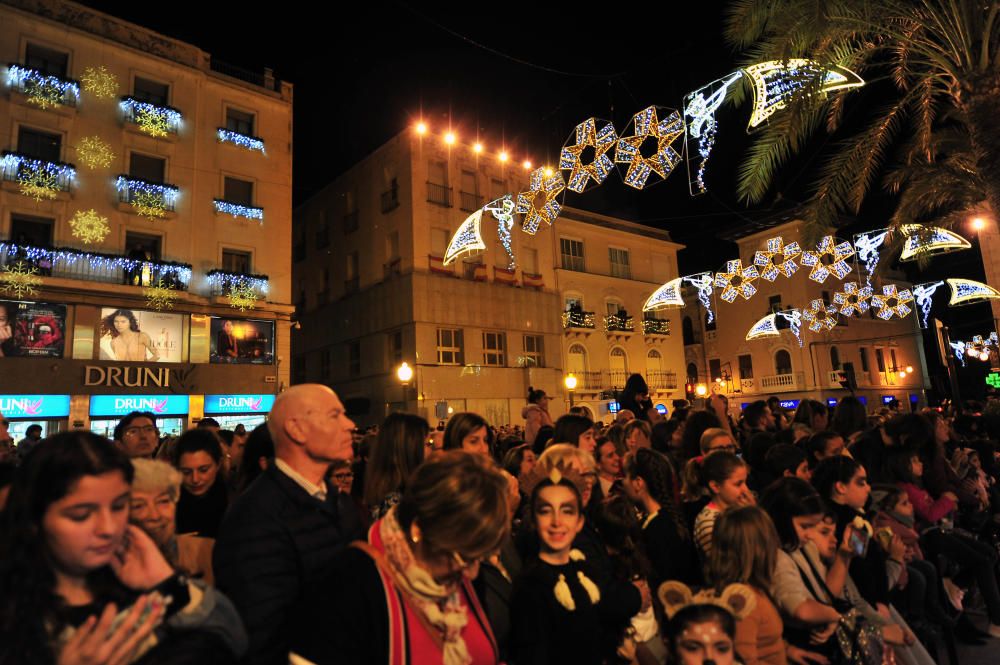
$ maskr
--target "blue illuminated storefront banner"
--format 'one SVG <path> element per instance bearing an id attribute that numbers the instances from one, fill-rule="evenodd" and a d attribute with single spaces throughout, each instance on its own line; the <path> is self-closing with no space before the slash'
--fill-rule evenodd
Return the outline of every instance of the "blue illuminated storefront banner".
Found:
<path id="1" fill-rule="evenodd" d="M 827 398 L 827 406 L 830 408 L 836 407 L 838 404 L 838 400 L 835 398 Z"/>
<path id="2" fill-rule="evenodd" d="M 895 397 L 892 395 L 882 395 L 881 397 L 883 405 L 888 405 Z"/>
<path id="3" fill-rule="evenodd" d="M 158 415 L 184 415 L 189 413 L 189 397 L 185 395 L 93 395 L 90 399 L 90 416 L 119 417 L 124 416 L 133 411 L 148 411 Z"/>
<path id="4" fill-rule="evenodd" d="M 268 413 L 274 405 L 275 395 L 271 394 L 225 394 L 223 395 L 206 395 L 204 402 L 204 414 L 227 414 Z"/>
<path id="5" fill-rule="evenodd" d="M 779 401 L 779 405 L 784 409 L 792 410 L 797 409 L 800 403 L 800 400 L 783 400 Z"/>
<path id="6" fill-rule="evenodd" d="M 6 419 L 42 419 L 65 418 L 69 416 L 70 408 L 70 395 L 0 395 L 0 411 Z"/>

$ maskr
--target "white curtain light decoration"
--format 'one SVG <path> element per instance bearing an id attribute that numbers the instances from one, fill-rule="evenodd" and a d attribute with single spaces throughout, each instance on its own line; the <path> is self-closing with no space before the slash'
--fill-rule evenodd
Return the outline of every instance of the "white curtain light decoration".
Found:
<path id="1" fill-rule="evenodd" d="M 498 222 L 498 237 L 509 258 L 508 270 L 512 270 L 516 267 L 516 263 L 512 245 L 512 230 L 514 222 L 513 216 L 515 207 L 512 195 L 508 194 L 494 200 L 484 206 L 482 210 L 489 211 Z"/>
<path id="2" fill-rule="evenodd" d="M 911 312 L 914 299 L 910 290 L 906 289 L 899 291 L 895 284 L 887 284 L 882 287 L 882 294 L 873 294 L 871 307 L 876 310 L 876 316 L 884 320 L 889 320 L 895 316 L 899 318 L 904 318 Z"/>
<path id="3" fill-rule="evenodd" d="M 971 243 L 961 236 L 949 230 L 934 226 L 914 225 L 901 225 L 900 230 L 904 235 L 903 247 L 900 257 L 901 262 L 916 260 L 918 257 L 964 250 L 971 248 Z"/>
<path id="4" fill-rule="evenodd" d="M 854 235 L 854 247 L 858 258 L 865 268 L 865 277 L 867 286 L 871 286 L 871 278 L 874 274 L 880 258 L 880 251 L 888 235 L 888 229 L 882 229 Z"/>
<path id="5" fill-rule="evenodd" d="M 684 276 L 681 281 L 690 285 L 696 289 L 699 300 L 705 308 L 707 313 L 706 323 L 711 324 L 715 319 L 711 299 L 714 286 L 714 279 L 712 273 L 707 272 Z"/>
<path id="6" fill-rule="evenodd" d="M 958 278 L 950 278 L 945 280 L 951 291 L 951 297 L 949 302 L 949 306 L 954 306 L 972 304 L 982 302 L 987 300 L 1000 298 L 1000 292 L 988 285 L 977 281 Z"/>
<path id="7" fill-rule="evenodd" d="M 805 320 L 809 322 L 809 329 L 813 332 L 824 332 L 832 330 L 837 325 L 838 319 L 838 308 L 833 304 L 827 303 L 820 299 L 814 299 L 802 315 Z"/>
<path id="8" fill-rule="evenodd" d="M 589 118 L 575 127 L 574 133 L 574 143 L 564 145 L 561 151 L 559 168 L 570 171 L 565 188 L 576 193 L 582 193 L 591 186 L 597 186 L 603 183 L 615 166 L 611 158 L 618 138 L 615 128 L 611 122 L 594 118 Z M 600 130 L 597 123 L 601 123 Z"/>
<path id="9" fill-rule="evenodd" d="M 627 171 L 623 177 L 625 184 L 640 191 L 648 185 L 650 176 L 654 174 L 659 177 L 654 182 L 659 182 L 667 178 L 683 157 L 671 146 L 684 132 L 684 124 L 678 111 L 654 106 L 650 106 L 634 115 L 625 133 L 619 137 L 614 154 L 614 163 L 627 166 Z"/>
<path id="10" fill-rule="evenodd" d="M 937 281 L 919 284 L 913 287 L 912 291 L 916 304 L 920 308 L 921 316 L 921 326 L 926 329 L 933 302 L 932 297 L 939 287 L 944 286 L 944 281 Z"/>
<path id="11" fill-rule="evenodd" d="M 858 283 L 854 282 L 847 282 L 843 284 L 845 290 L 835 293 L 833 301 L 838 307 L 841 314 L 848 317 L 859 316 L 869 311 L 869 301 L 872 297 L 873 293 L 872 287 L 868 286 L 859 287 Z"/>
<path id="12" fill-rule="evenodd" d="M 727 303 L 732 303 L 738 296 L 742 296 L 745 300 L 749 300 L 757 291 L 754 282 L 760 277 L 757 268 L 752 265 L 743 267 L 741 259 L 735 259 L 727 262 L 724 270 L 715 275 L 715 288 L 721 290 L 720 298 Z"/>
<path id="13" fill-rule="evenodd" d="M 815 251 L 804 251 L 801 260 L 802 265 L 811 268 L 809 278 L 821 284 L 832 274 L 842 281 L 850 271 L 850 267 L 846 261 L 856 254 L 851 242 L 843 241 L 837 243 L 835 237 L 827 235 L 823 237 L 818 244 Z"/>
<path id="14" fill-rule="evenodd" d="M 955 358 L 959 361 L 962 367 L 966 367 L 966 361 L 965 356 L 966 346 L 965 342 L 958 340 L 960 341 L 949 341 L 949 346 L 953 349 Z"/>
<path id="15" fill-rule="evenodd" d="M 853 71 L 835 65 L 825 66 L 815 60 L 807 59 L 791 59 L 783 61 L 769 61 L 747 67 L 743 70 L 751 80 L 754 100 L 753 108 L 747 130 L 757 127 L 778 111 L 786 107 L 789 102 L 801 95 L 825 95 L 831 92 L 844 89 L 863 86 L 865 82 Z"/>
<path id="16" fill-rule="evenodd" d="M 648 297 L 643 306 L 642 312 L 655 311 L 665 309 L 683 308 L 685 305 L 681 292 L 682 284 L 684 278 L 680 277 L 669 281 L 661 286 Z"/>
<path id="17" fill-rule="evenodd" d="M 685 96 L 682 103 L 685 127 L 685 139 L 689 180 L 689 190 L 692 195 L 702 194 L 708 190 L 704 178 L 710 155 L 714 146 L 717 132 L 717 124 L 716 113 L 728 96 L 731 86 L 742 78 L 742 71 L 738 71 L 719 79 Z"/>
<path id="18" fill-rule="evenodd" d="M 785 245 L 781 236 L 767 240 L 766 249 L 757 251 L 755 255 L 754 263 L 758 268 L 760 278 L 773 283 L 780 274 L 789 279 L 799 268 L 796 261 L 801 254 L 801 249 L 797 241 Z"/>
<path id="19" fill-rule="evenodd" d="M 481 221 L 483 210 L 481 209 L 471 213 L 460 226 L 452 238 L 446 251 L 442 263 L 445 267 L 464 254 L 485 250 L 486 246 L 481 234 Z"/>

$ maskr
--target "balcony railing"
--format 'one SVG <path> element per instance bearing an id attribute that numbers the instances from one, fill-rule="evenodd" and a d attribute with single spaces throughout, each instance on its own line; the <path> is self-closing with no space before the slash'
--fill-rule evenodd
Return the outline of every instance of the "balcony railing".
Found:
<path id="1" fill-rule="evenodd" d="M 256 207 L 237 203 L 220 199 L 214 199 L 214 206 L 217 213 L 226 214 L 233 216 L 257 221 L 262 224 L 264 211 L 262 207 Z"/>
<path id="2" fill-rule="evenodd" d="M 451 207 L 451 188 L 440 184 L 428 181 L 426 184 L 427 188 L 427 201 L 433 203 L 447 207 Z"/>
<path id="3" fill-rule="evenodd" d="M 239 273 L 220 269 L 213 269 L 206 274 L 211 285 L 211 296 L 225 296 L 230 294 L 235 287 L 246 288 L 252 288 L 259 295 L 264 295 L 268 292 L 269 284 L 269 279 L 268 275 Z"/>
<path id="4" fill-rule="evenodd" d="M 80 96 L 80 88 L 78 82 L 70 79 L 45 74 L 38 70 L 15 64 L 8 65 L 7 82 L 11 88 L 25 95 L 30 102 L 44 108 L 60 105 L 70 107 L 76 107 Z"/>
<path id="5" fill-rule="evenodd" d="M 562 321 L 564 329 L 578 328 L 587 329 L 595 329 L 595 316 L 593 312 L 578 311 L 570 310 L 562 313 Z"/>
<path id="6" fill-rule="evenodd" d="M 168 184 L 155 183 L 124 175 L 119 175 L 116 181 L 116 186 L 119 196 L 119 202 L 135 205 L 146 205 L 153 204 L 168 212 L 173 212 L 179 191 L 178 187 Z"/>
<path id="7" fill-rule="evenodd" d="M 180 111 L 171 107 L 154 104 L 136 99 L 130 96 L 124 96 L 119 104 L 122 111 L 124 122 L 136 125 L 141 131 L 155 137 L 164 137 L 171 134 L 177 135 L 183 117 Z"/>
<path id="8" fill-rule="evenodd" d="M 387 213 L 399 207 L 400 203 L 398 195 L 398 189 L 391 189 L 381 193 L 381 213 Z"/>
<path id="9" fill-rule="evenodd" d="M 770 376 L 766 376 L 761 379 L 761 387 L 763 391 L 786 392 L 804 389 L 804 376 L 802 372 L 794 372 Z"/>
<path id="10" fill-rule="evenodd" d="M 669 336 L 671 331 L 670 328 L 670 321 L 662 319 L 644 318 L 642 322 L 643 335 L 650 335 Z"/>
<path id="11" fill-rule="evenodd" d="M 626 370 L 608 370 L 606 373 L 606 377 L 607 385 L 611 388 L 617 390 L 623 389 L 630 373 Z"/>
<path id="12" fill-rule="evenodd" d="M 478 210 L 482 205 L 483 198 L 477 194 L 461 191 L 460 194 L 460 209 L 467 212 L 472 212 Z"/>
<path id="13" fill-rule="evenodd" d="M 678 385 L 676 373 L 671 371 L 647 371 L 646 376 L 646 380 L 648 385 L 651 390 L 669 390 L 676 389 Z"/>
<path id="14" fill-rule="evenodd" d="M 0 241 L 0 265 L 11 265 L 21 261 L 45 276 L 105 283 L 144 286 L 154 285 L 162 280 L 165 286 L 186 292 L 191 277 L 192 265 L 167 261 L 145 260 L 126 256 L 88 252 L 67 248 L 47 248 Z"/>
<path id="15" fill-rule="evenodd" d="M 587 391 L 594 392 L 601 391 L 622 390 L 631 371 L 623 370 L 598 370 L 596 371 L 575 371 L 571 373 L 577 378 L 576 391 Z M 676 389 L 678 385 L 675 372 L 667 371 L 649 371 L 646 376 L 647 383 L 652 390 L 669 390 Z"/>
<path id="16" fill-rule="evenodd" d="M 604 329 L 608 332 L 634 332 L 634 320 L 632 316 L 625 315 L 625 316 L 615 314 L 613 315 L 608 315 L 604 317 Z"/>
<path id="17" fill-rule="evenodd" d="M 28 186 L 39 187 L 53 193 L 50 197 L 42 194 L 42 198 L 54 198 L 56 191 L 69 192 L 77 171 L 72 164 L 36 159 L 24 154 L 10 151 L 4 151 L 0 160 L 0 168 L 3 180 L 21 183 L 23 187 Z M 32 195 L 27 190 L 25 194 Z"/>
<path id="18" fill-rule="evenodd" d="M 217 133 L 218 141 L 224 143 L 229 143 L 248 150 L 261 152 L 263 155 L 265 152 L 264 141 L 257 137 L 244 134 L 225 128 L 218 128 Z"/>

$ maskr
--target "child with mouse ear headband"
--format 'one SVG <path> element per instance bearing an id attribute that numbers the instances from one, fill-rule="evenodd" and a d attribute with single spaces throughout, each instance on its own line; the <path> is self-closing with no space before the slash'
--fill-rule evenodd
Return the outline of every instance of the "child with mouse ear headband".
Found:
<path id="1" fill-rule="evenodd" d="M 742 584 L 731 584 L 718 595 L 711 590 L 695 593 L 683 583 L 668 580 L 659 587 L 658 596 L 669 620 L 666 625 L 666 639 L 672 662 L 682 665 L 733 665 L 736 661 L 735 640 L 737 619 L 747 616 L 753 611 L 756 600 L 751 588 Z"/>

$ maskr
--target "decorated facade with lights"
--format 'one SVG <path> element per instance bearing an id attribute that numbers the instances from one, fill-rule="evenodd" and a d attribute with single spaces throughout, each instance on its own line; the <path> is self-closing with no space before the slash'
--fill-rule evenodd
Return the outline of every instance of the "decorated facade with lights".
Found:
<path id="1" fill-rule="evenodd" d="M 291 305 L 291 87 L 269 72 L 250 72 L 218 61 L 194 46 L 64 0 L 0 4 L 0 62 L 9 63 L 0 79 L 0 117 L 32 119 L 14 128 L 0 152 L 0 230 L 0 300 L 17 300 L 22 312 L 45 312 L 45 339 L 61 341 L 46 354 L 54 371 L 40 371 L 38 354 L 22 350 L 4 358 L 0 395 L 57 393 L 72 396 L 70 412 L 43 424 L 47 432 L 92 424 L 101 433 L 113 414 L 93 410 L 93 396 L 102 393 L 135 400 L 168 392 L 188 406 L 165 414 L 160 431 L 175 433 L 205 415 L 206 395 L 272 394 L 289 384 Z M 118 309 L 132 312 L 159 352 L 159 361 L 116 358 L 102 332 L 102 319 Z M 218 356 L 216 335 L 223 319 L 233 321 L 235 355 Z M 249 191 L 255 207 L 227 202 L 227 193 Z M 234 224 L 233 215 L 253 222 Z"/>

